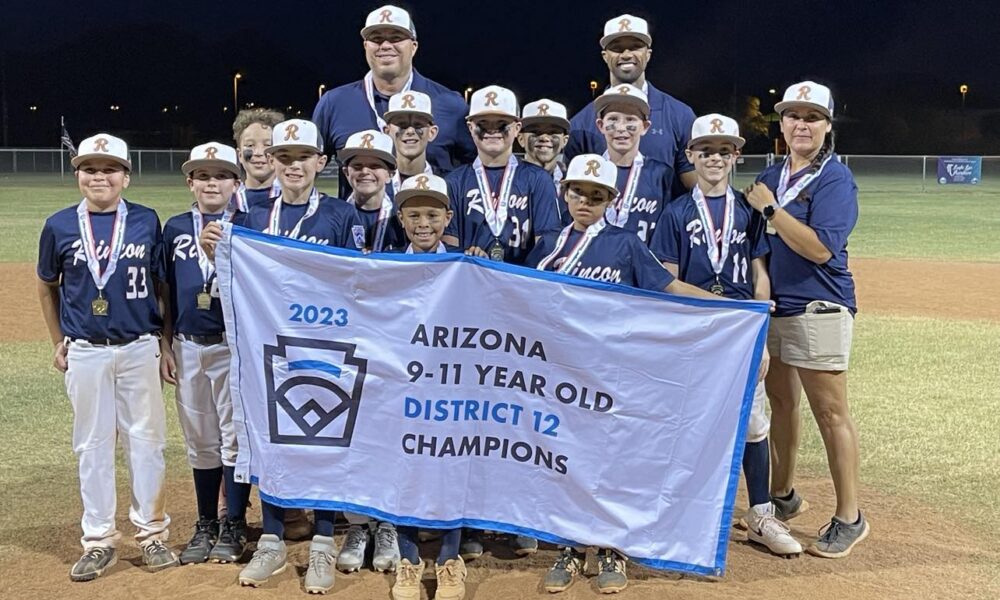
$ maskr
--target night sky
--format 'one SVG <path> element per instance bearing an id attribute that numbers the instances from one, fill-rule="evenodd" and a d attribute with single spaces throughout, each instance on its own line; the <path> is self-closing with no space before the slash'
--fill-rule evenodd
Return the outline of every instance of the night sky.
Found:
<path id="1" fill-rule="evenodd" d="M 650 20 L 654 52 L 646 75 L 651 82 L 692 106 L 697 114 L 718 111 L 738 117 L 747 95 L 760 96 L 766 109 L 774 104 L 767 90 L 810 78 L 832 87 L 838 105 L 838 148 L 854 153 L 1000 152 L 1000 5 L 984 2 L 726 2 L 532 2 L 397 2 L 413 14 L 420 46 L 413 64 L 424 74 L 456 90 L 496 83 L 512 88 L 522 103 L 545 96 L 564 102 L 573 114 L 590 99 L 589 80 L 608 81 L 598 42 L 604 21 L 627 11 Z M 4 31 L 0 44 L 4 59 L 5 145 L 56 147 L 62 114 L 76 141 L 99 129 L 123 135 L 136 147 L 186 147 L 211 139 L 227 140 L 231 135 L 233 74 L 240 71 L 239 100 L 311 115 L 321 82 L 329 88 L 358 79 L 367 71 L 359 32 L 367 13 L 380 2 L 274 2 L 270 13 L 246 2 L 122 2 L 76 3 L 37 0 L 4 7 Z M 969 85 L 964 111 L 958 87 Z"/>

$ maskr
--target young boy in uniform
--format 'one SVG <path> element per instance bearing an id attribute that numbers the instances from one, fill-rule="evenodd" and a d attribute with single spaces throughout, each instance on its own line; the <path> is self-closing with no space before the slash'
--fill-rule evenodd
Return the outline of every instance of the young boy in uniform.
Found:
<path id="1" fill-rule="evenodd" d="M 78 155 L 71 160 L 82 197 L 78 204 L 58 211 L 47 219 L 40 235 L 37 285 L 43 314 L 54 348 L 54 366 L 62 373 L 73 410 L 73 446 L 79 462 L 84 555 L 71 567 L 72 581 L 90 581 L 102 575 L 116 563 L 120 532 L 116 529 L 115 446 L 120 441 L 130 473 L 131 489 L 130 519 L 138 530 L 135 537 L 141 548 L 143 562 L 152 572 L 176 565 L 177 557 L 165 546 L 170 520 L 164 509 L 164 494 L 166 423 L 160 380 L 160 353 L 157 338 L 163 325 L 156 287 L 164 278 L 160 223 L 155 211 L 122 198 L 123 190 L 129 186 L 131 165 L 125 141 L 101 132 L 81 142 Z"/>
<path id="2" fill-rule="evenodd" d="M 428 95 L 413 90 L 393 95 L 389 100 L 388 111 L 383 115 L 387 124 L 385 133 L 392 138 L 395 150 L 396 170 L 391 179 L 391 191 L 393 195 L 398 192 L 403 182 L 410 177 L 421 174 L 437 174 L 427 159 L 427 147 L 438 135 L 438 126 L 434 123 L 431 100 Z"/>
<path id="3" fill-rule="evenodd" d="M 493 85 L 479 90 L 472 95 L 470 111 L 467 121 L 479 154 L 473 164 L 460 167 L 448 175 L 449 194 L 455 216 L 444 233 L 445 244 L 463 247 L 466 253 L 522 265 L 540 235 L 559 229 L 560 224 L 556 198 L 549 174 L 539 167 L 518 159 L 513 153 L 513 143 L 521 127 L 515 94 L 508 89 Z"/>
<path id="4" fill-rule="evenodd" d="M 250 204 L 267 203 L 280 193 L 280 186 L 275 177 L 275 168 L 271 156 L 266 152 L 271 143 L 273 127 L 284 120 L 283 114 L 274 110 L 262 108 L 240 110 L 233 124 L 234 141 L 239 152 L 239 161 L 245 172 L 245 180 L 237 188 L 237 208 L 242 212 L 248 212 Z"/>
<path id="5" fill-rule="evenodd" d="M 617 167 L 616 187 L 619 192 L 617 200 L 608 208 L 607 219 L 611 224 L 636 233 L 642 241 L 648 245 L 659 217 L 671 197 L 670 191 L 674 175 L 672 167 L 652 158 L 644 156 L 639 150 L 641 138 L 650 130 L 650 109 L 645 92 L 627 83 L 610 88 L 594 101 L 597 118 L 597 127 L 604 135 L 607 147 L 603 156 Z"/>
<path id="6" fill-rule="evenodd" d="M 432 174 L 421 174 L 405 180 L 395 197 L 399 220 L 406 233 L 409 242 L 404 251 L 408 254 L 458 252 L 462 250 L 447 247 L 441 240 L 444 231 L 453 214 L 445 180 Z M 441 546 L 435 565 L 437 583 L 436 600 L 462 600 L 465 593 L 466 566 L 459 552 L 462 529 L 442 530 Z M 400 526 L 399 530 L 399 550 L 402 557 L 396 570 L 396 579 L 391 591 L 393 600 L 419 600 L 421 596 L 421 580 L 426 566 L 419 555 L 418 540 L 418 527 Z"/>
<path id="7" fill-rule="evenodd" d="M 618 194 L 616 186 L 617 166 L 595 153 L 575 156 L 563 181 L 564 195 L 573 222 L 560 232 L 543 236 L 528 258 L 528 264 L 540 270 L 557 272 L 595 280 L 688 296 L 712 298 L 710 293 L 677 280 L 653 255 L 648 248 L 633 232 L 610 224 L 606 217 L 606 211 Z M 551 593 L 565 591 L 586 568 L 584 549 L 567 547 L 545 577 L 544 588 Z M 627 587 L 626 558 L 610 549 L 599 549 L 599 570 L 597 585 L 601 593 L 616 593 Z"/>
<path id="8" fill-rule="evenodd" d="M 404 244 L 404 235 L 395 213 L 395 209 L 388 185 L 396 167 L 396 160 L 393 154 L 393 141 L 387 134 L 373 130 L 364 130 L 350 136 L 338 156 L 352 191 L 346 202 L 354 205 L 365 231 L 364 249 L 374 252 L 388 251 Z"/>
<path id="9" fill-rule="evenodd" d="M 771 300 L 770 284 L 765 257 L 769 251 L 764 233 L 766 224 L 763 217 L 749 205 L 744 195 L 729 185 L 729 177 L 743 143 L 736 121 L 720 114 L 711 114 L 695 119 L 685 156 L 694 166 L 699 180 L 690 192 L 673 202 L 664 213 L 650 248 L 667 269 L 681 280 L 723 297 L 744 300 Z M 777 555 L 801 554 L 801 545 L 790 535 L 788 527 L 776 518 L 770 495 L 769 419 L 765 411 L 766 394 L 762 380 L 757 386 L 749 422 L 743 462 L 750 507 L 745 520 L 750 540 L 764 546 Z"/>
<path id="10" fill-rule="evenodd" d="M 561 160 L 562 152 L 568 140 L 570 126 L 565 105 L 544 98 L 525 105 L 522 111 L 522 128 L 517 138 L 519 144 L 524 150 L 524 160 L 542 168 L 551 175 L 556 193 L 559 194 L 561 182 L 566 170 L 566 165 Z"/>
<path id="11" fill-rule="evenodd" d="M 178 415 L 187 448 L 188 461 L 193 471 L 198 517 L 194 535 L 180 556 L 181 563 L 236 562 L 243 555 L 246 542 L 246 511 L 251 485 L 234 481 L 234 468 L 237 452 L 229 384 L 230 354 L 225 337 L 225 329 L 214 266 L 197 242 L 206 222 L 241 220 L 244 214 L 236 212 L 231 200 L 238 185 L 240 172 L 235 148 L 211 142 L 194 148 L 182 168 L 195 201 L 190 210 L 172 217 L 164 226 L 164 251 L 167 277 L 163 292 L 171 307 L 160 346 L 164 357 L 161 370 L 164 380 L 175 385 Z M 220 519 L 218 507 L 220 485 L 223 481 L 226 492 L 226 518 Z"/>
<path id="12" fill-rule="evenodd" d="M 317 244 L 362 250 L 364 242 L 364 229 L 359 220 L 355 209 L 344 201 L 321 194 L 315 187 L 316 177 L 327 161 L 322 151 L 322 142 L 315 124 L 301 119 L 293 119 L 278 124 L 273 130 L 272 145 L 268 150 L 275 162 L 277 177 L 282 187 L 281 195 L 268 205 L 258 204 L 251 206 L 245 225 L 254 230 Z M 257 587 L 266 583 L 271 576 L 283 572 L 287 567 L 287 550 L 283 540 L 285 508 L 262 500 L 263 532 L 251 561 L 239 574 L 240 585 Z M 315 532 L 310 547 L 310 558 L 304 586 L 309 593 L 327 593 L 334 585 L 334 560 L 337 553 L 333 538 L 334 511 L 314 510 Z M 200 243 L 212 259 L 223 231 L 217 221 L 204 226 Z"/>

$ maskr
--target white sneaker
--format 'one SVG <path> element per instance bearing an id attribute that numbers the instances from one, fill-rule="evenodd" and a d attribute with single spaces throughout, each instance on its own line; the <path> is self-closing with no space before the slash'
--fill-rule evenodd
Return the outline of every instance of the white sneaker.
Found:
<path id="1" fill-rule="evenodd" d="M 305 578 L 304 587 L 307 593 L 314 594 L 326 594 L 335 584 L 335 572 L 333 567 L 337 551 L 332 537 L 315 535 L 310 545 L 309 564 Z"/>
<path id="2" fill-rule="evenodd" d="M 801 544 L 792 537 L 788 526 L 776 518 L 773 504 L 769 502 L 752 507 L 748 512 L 746 518 L 748 529 L 748 540 L 766 546 L 771 552 L 777 555 L 787 555 L 800 554 L 802 550 Z"/>
<path id="3" fill-rule="evenodd" d="M 376 571 L 385 572 L 394 572 L 400 559 L 397 536 L 397 532 L 393 524 L 386 522 L 378 523 L 374 536 L 374 540 L 375 548 L 373 558 L 373 567 Z"/>
<path id="4" fill-rule="evenodd" d="M 337 557 L 336 564 L 337 569 L 346 573 L 359 570 L 363 566 L 368 540 L 368 533 L 366 529 L 360 525 L 351 525 L 348 530 L 345 540 L 340 552 Z"/>
<path id="5" fill-rule="evenodd" d="M 287 556 L 285 544 L 274 534 L 264 534 L 259 539 L 256 550 L 249 563 L 241 572 L 239 576 L 239 583 L 243 586 L 257 587 L 266 583 L 271 576 L 283 573 L 287 566 Z"/>

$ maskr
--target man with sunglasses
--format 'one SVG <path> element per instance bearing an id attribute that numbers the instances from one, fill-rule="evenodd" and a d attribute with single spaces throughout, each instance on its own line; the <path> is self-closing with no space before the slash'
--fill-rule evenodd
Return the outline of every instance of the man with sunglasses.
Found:
<path id="1" fill-rule="evenodd" d="M 468 109 L 461 95 L 423 76 L 414 69 L 412 63 L 418 44 L 414 25 L 407 10 L 391 5 L 385 5 L 369 13 L 361 33 L 366 60 L 371 70 L 361 80 L 340 86 L 324 94 L 315 108 L 312 119 L 320 129 L 328 152 L 335 154 L 345 146 L 348 137 L 359 131 L 373 129 L 384 131 L 386 127 L 384 116 L 391 96 L 399 92 L 418 91 L 428 95 L 433 100 L 434 118 L 440 132 L 427 149 L 427 160 L 442 173 L 448 173 L 458 166 L 472 161 L 475 156 L 475 148 L 462 121 Z M 349 184 L 342 172 L 338 195 L 345 199 L 350 192 Z"/>
<path id="2" fill-rule="evenodd" d="M 522 265 L 541 234 L 561 229 L 556 196 L 550 175 L 542 168 L 518 159 L 513 153 L 513 143 L 521 128 L 516 98 L 513 92 L 500 86 L 492 85 L 476 91 L 472 96 L 467 124 L 478 151 L 475 161 L 454 171 L 446 178 L 455 216 L 442 237 L 445 244 L 461 247 L 469 254 Z"/>
<path id="3" fill-rule="evenodd" d="M 624 14 L 606 22 L 601 40 L 602 56 L 609 69 L 610 87 L 614 88 L 624 84 L 629 84 L 640 88 L 647 97 L 651 109 L 649 117 L 651 124 L 648 135 L 644 136 L 640 148 L 643 154 L 671 166 L 675 172 L 671 188 L 673 197 L 681 195 L 696 183 L 697 177 L 684 154 L 695 115 L 689 106 L 653 86 L 645 79 L 645 70 L 652 53 L 652 42 L 647 21 L 634 15 Z M 606 148 L 605 138 L 595 124 L 597 113 L 593 101 L 572 118 L 570 137 L 564 153 L 567 161 L 582 153 L 603 153 Z"/>

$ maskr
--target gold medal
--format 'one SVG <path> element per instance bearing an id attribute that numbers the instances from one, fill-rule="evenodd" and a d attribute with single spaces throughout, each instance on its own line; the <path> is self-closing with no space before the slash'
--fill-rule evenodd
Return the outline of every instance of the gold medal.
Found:
<path id="1" fill-rule="evenodd" d="M 502 245 L 498 239 L 494 239 L 489 248 L 488 253 L 490 260 L 501 262 L 503 262 L 505 258 L 505 251 Z"/>
<path id="2" fill-rule="evenodd" d="M 92 314 L 95 316 L 105 317 L 108 316 L 108 311 L 109 305 L 108 301 L 99 295 L 100 296 L 92 301 Z"/>
<path id="3" fill-rule="evenodd" d="M 210 293 L 203 291 L 198 293 L 196 297 L 196 306 L 198 310 L 211 310 L 211 305 L 212 299 Z"/>
<path id="4" fill-rule="evenodd" d="M 711 286 L 709 290 L 711 293 L 720 296 L 724 296 L 724 288 L 722 284 L 717 282 Z"/>

